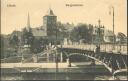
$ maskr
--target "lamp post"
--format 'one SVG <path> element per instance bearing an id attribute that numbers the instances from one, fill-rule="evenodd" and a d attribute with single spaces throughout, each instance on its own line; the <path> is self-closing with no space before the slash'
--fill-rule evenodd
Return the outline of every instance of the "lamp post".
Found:
<path id="1" fill-rule="evenodd" d="M 103 27 L 101 27 L 101 20 L 99 18 L 98 23 L 99 24 L 98 31 L 98 39 L 99 37 L 98 44 L 98 45 L 100 49 L 101 41 L 101 36 L 102 32 L 101 34 L 101 28 L 105 28 Z"/>
<path id="2" fill-rule="evenodd" d="M 99 18 L 98 23 L 99 23 L 98 32 L 98 39 L 99 37 L 98 44 L 100 49 L 100 45 L 101 39 L 100 41 L 101 37 L 100 39 L 101 30 L 100 32 L 100 26 L 101 20 Z"/>
<path id="3" fill-rule="evenodd" d="M 114 24 L 114 7 L 112 5 L 113 15 L 113 35 L 114 33 L 114 27 L 115 29 Z M 114 47 L 115 45 L 115 34 L 113 37 L 113 50 L 116 48 Z"/>
<path id="4" fill-rule="evenodd" d="M 114 6 L 109 7 L 112 9 L 112 18 L 113 26 L 112 24 L 113 28 L 113 49 L 112 47 L 113 51 L 115 49 L 114 45 L 115 47 L 115 34 L 114 36 L 115 30 L 114 32 L 115 28 L 115 23 L 114 25 L 115 19 L 115 15 L 114 10 Z"/>

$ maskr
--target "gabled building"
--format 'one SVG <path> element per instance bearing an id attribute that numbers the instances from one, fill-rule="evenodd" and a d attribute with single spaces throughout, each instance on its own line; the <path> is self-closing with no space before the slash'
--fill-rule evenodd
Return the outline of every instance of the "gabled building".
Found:
<path id="1" fill-rule="evenodd" d="M 103 43 L 104 41 L 103 36 L 104 38 L 104 31 L 105 31 L 104 27 L 102 26 L 100 26 L 104 28 L 100 28 L 99 30 L 98 26 L 94 26 L 92 30 L 92 42 L 98 44 L 99 43 Z"/>
<path id="2" fill-rule="evenodd" d="M 39 38 L 47 39 L 51 44 L 51 42 L 55 42 L 56 41 L 57 27 L 57 16 L 54 14 L 52 9 L 50 7 L 49 9 L 46 14 L 46 15 L 43 16 L 43 25 L 39 27 L 33 28 L 31 27 L 30 22 L 30 18 L 28 13 L 28 16 L 26 29 L 27 31 L 31 31 L 33 35 L 36 39 L 41 39 Z"/>
<path id="3" fill-rule="evenodd" d="M 27 27 L 26 26 L 27 31 L 31 31 L 29 30 L 31 29 L 34 37 L 38 39 L 41 38 L 51 38 L 55 36 L 56 34 L 56 28 L 57 16 L 55 16 L 51 8 L 48 9 L 50 10 L 48 10 L 46 15 L 44 16 L 43 17 L 43 25 L 39 27 L 33 28 L 31 28 L 30 21 L 30 18 L 28 13 Z"/>
<path id="4" fill-rule="evenodd" d="M 46 30 L 45 30 L 40 27 L 35 27 L 37 28 L 32 28 L 32 32 L 34 37 L 38 39 L 42 38 L 46 38 L 47 35 Z"/>
<path id="5" fill-rule="evenodd" d="M 28 31 L 30 31 L 31 30 L 34 37 L 38 39 L 41 38 L 43 38 L 47 36 L 46 30 L 47 29 L 42 26 L 34 28 L 31 27 L 30 22 L 30 18 L 28 13 L 27 27 L 26 25 L 27 32 Z"/>
<path id="6" fill-rule="evenodd" d="M 107 43 L 113 43 L 114 41 L 115 34 L 110 30 L 105 30 L 104 37 L 104 42 Z"/>

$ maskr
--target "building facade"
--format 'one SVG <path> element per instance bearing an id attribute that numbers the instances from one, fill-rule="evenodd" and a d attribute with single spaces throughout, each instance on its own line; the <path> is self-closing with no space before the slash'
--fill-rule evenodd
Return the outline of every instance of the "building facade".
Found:
<path id="1" fill-rule="evenodd" d="M 57 16 L 55 15 L 54 14 L 52 10 L 50 8 L 45 16 L 43 16 L 43 27 L 46 28 L 47 35 L 48 37 L 56 35 L 56 31 L 57 27 L 56 29 L 57 25 L 56 27 L 57 20 Z"/>
<path id="2" fill-rule="evenodd" d="M 105 30 L 104 39 L 105 43 L 113 43 L 114 39 L 114 35 L 112 31 L 108 30 Z"/>
<path id="3" fill-rule="evenodd" d="M 44 16 L 43 17 L 43 25 L 39 27 L 33 28 L 31 28 L 30 21 L 30 18 L 28 13 L 27 25 L 26 28 L 28 32 L 30 29 L 31 29 L 34 37 L 38 39 L 41 38 L 55 38 L 56 33 L 56 29 L 57 25 L 56 27 L 57 20 L 57 16 L 55 15 L 54 14 L 51 8 L 48 9 L 50 10 L 48 10 L 46 15 Z"/>
<path id="4" fill-rule="evenodd" d="M 96 25 L 94 28 L 93 26 L 92 33 L 92 42 L 98 44 L 99 43 L 103 43 L 104 41 L 103 36 L 104 38 L 104 30 L 106 29 L 103 28 L 99 29 Z"/>

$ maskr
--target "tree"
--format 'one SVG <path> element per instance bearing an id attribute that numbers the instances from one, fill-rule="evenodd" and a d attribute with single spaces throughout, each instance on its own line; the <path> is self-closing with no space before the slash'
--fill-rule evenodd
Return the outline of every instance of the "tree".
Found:
<path id="1" fill-rule="evenodd" d="M 60 22 L 58 22 L 57 25 L 58 32 L 57 35 L 62 38 L 64 38 L 68 36 L 68 32 L 65 26 L 63 26 L 65 25 Z"/>
<path id="2" fill-rule="evenodd" d="M 18 43 L 19 45 L 19 40 L 17 35 L 14 35 L 11 37 L 10 38 L 9 44 L 13 47 L 14 47 L 17 52 Z"/>
<path id="3" fill-rule="evenodd" d="M 89 43 L 89 41 L 93 40 L 90 38 L 92 37 L 88 27 L 88 25 L 84 24 L 79 24 L 71 31 L 70 36 L 70 38 L 72 41 L 76 41 L 77 42 L 82 39 L 84 39 L 84 42 Z"/>
<path id="4" fill-rule="evenodd" d="M 35 39 L 33 40 L 33 44 L 31 46 L 31 51 L 34 53 L 38 53 L 42 52 L 44 48 L 42 46 L 42 39 L 41 38 L 39 39 Z"/>
<path id="5" fill-rule="evenodd" d="M 1 34 L 0 36 L 0 50 L 1 54 L 0 52 L 1 55 L 0 55 L 3 60 L 4 56 L 4 38 Z"/>
<path id="6" fill-rule="evenodd" d="M 56 27 L 52 28 L 52 32 L 54 33 L 50 33 L 53 35 L 48 36 L 48 42 L 50 42 L 52 44 L 60 44 L 63 39 L 67 37 L 68 37 L 68 33 L 66 32 L 68 32 L 65 25 L 60 22 L 57 22 Z"/>
<path id="7" fill-rule="evenodd" d="M 26 28 L 23 29 L 23 34 L 22 39 L 23 43 L 31 46 L 33 43 L 34 38 L 31 28 L 28 32 Z"/>
<path id="8" fill-rule="evenodd" d="M 74 28 L 70 33 L 70 37 L 69 38 L 73 41 L 78 42 L 80 40 L 78 30 L 77 32 L 78 28 Z"/>

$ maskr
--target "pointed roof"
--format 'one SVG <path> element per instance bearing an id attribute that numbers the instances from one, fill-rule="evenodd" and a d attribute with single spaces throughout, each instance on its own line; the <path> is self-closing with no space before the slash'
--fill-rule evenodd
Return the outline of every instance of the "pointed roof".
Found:
<path id="1" fill-rule="evenodd" d="M 27 27 L 30 27 L 30 21 L 29 12 L 28 14 L 27 25 Z"/>
<path id="2" fill-rule="evenodd" d="M 30 25 L 30 21 L 29 12 L 28 15 L 27 24 L 26 28 L 28 32 L 29 31 L 31 26 Z"/>
<path id="3" fill-rule="evenodd" d="M 50 16 L 54 16 L 54 15 L 53 11 L 50 7 L 49 10 L 48 10 L 46 15 Z"/>

